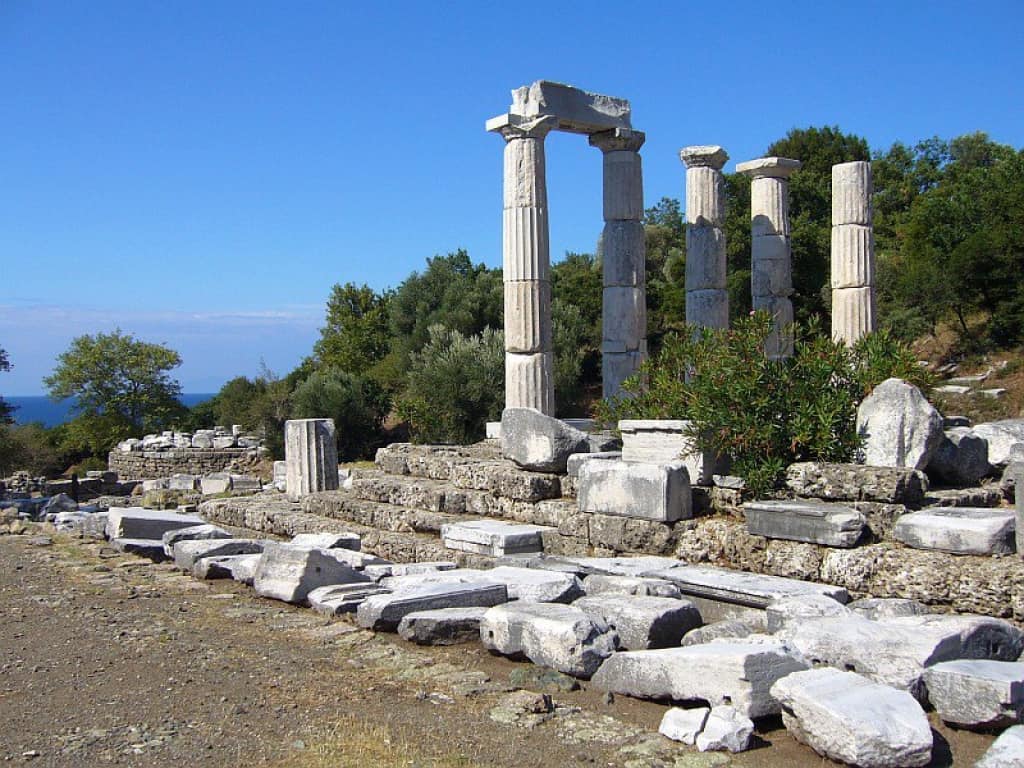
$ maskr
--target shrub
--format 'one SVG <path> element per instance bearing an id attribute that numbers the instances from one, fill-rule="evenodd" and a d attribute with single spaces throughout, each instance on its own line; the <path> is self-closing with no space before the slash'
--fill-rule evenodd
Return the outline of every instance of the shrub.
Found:
<path id="1" fill-rule="evenodd" d="M 500 418 L 504 400 L 504 342 L 502 333 L 487 327 L 480 335 L 465 336 L 458 331 L 435 325 L 430 328 L 428 343 L 418 352 L 412 354 L 406 387 L 398 402 L 398 414 L 409 422 L 412 439 L 417 442 L 467 444 L 484 437 L 486 420 Z"/>
<path id="2" fill-rule="evenodd" d="M 787 464 L 798 461 L 851 461 L 862 444 L 855 427 L 857 406 L 862 397 L 885 378 L 896 375 L 927 386 L 926 375 L 911 354 L 889 334 L 875 334 L 862 340 L 852 350 L 825 337 L 816 318 L 803 327 L 794 326 L 794 357 L 772 360 L 762 353 L 773 323 L 768 315 L 760 311 L 738 321 L 731 330 L 688 328 L 684 334 L 668 336 L 658 356 L 644 364 L 640 372 L 625 382 L 623 396 L 600 403 L 597 415 L 608 423 L 623 418 L 660 418 L 689 420 L 688 432 L 699 448 L 732 458 L 734 472 L 744 477 L 750 490 L 760 494 L 777 485 Z"/>
<path id="3" fill-rule="evenodd" d="M 340 461 L 349 461 L 371 455 L 382 440 L 381 426 L 387 410 L 387 400 L 379 386 L 365 378 L 334 368 L 328 368 L 314 373 L 297 386 L 291 397 L 292 418 L 333 418 L 336 429 L 338 456 Z"/>

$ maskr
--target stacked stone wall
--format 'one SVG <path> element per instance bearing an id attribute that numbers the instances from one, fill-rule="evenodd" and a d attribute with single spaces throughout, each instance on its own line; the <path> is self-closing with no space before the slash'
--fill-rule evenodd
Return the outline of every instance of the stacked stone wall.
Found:
<path id="1" fill-rule="evenodd" d="M 202 475 L 255 465 L 259 460 L 259 456 L 250 448 L 228 448 L 226 449 L 182 449 L 155 451 L 134 451 L 130 452 L 112 451 L 107 458 L 110 471 L 116 472 L 121 480 L 142 480 L 168 477 L 174 474 L 185 474 Z"/>

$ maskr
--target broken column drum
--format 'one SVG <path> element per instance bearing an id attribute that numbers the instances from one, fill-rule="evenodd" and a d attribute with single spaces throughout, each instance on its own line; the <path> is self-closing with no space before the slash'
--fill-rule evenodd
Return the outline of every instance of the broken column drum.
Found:
<path id="1" fill-rule="evenodd" d="M 719 146 L 689 146 L 679 151 L 680 158 L 686 167 L 686 269 L 685 273 L 686 307 L 686 323 L 700 327 L 726 329 L 729 323 L 729 308 L 726 278 L 727 268 L 726 238 L 724 229 L 725 219 L 725 184 L 721 170 L 728 158 L 727 153 Z"/>
<path id="2" fill-rule="evenodd" d="M 603 151 L 603 213 L 605 222 L 602 239 L 603 302 L 602 309 L 602 380 L 603 396 L 607 398 L 619 394 L 623 380 L 634 373 L 646 357 L 646 321 L 645 278 L 646 250 L 643 223 L 642 163 L 638 152 L 645 140 L 645 133 L 618 128 L 589 136 L 589 143 Z"/>
<path id="3" fill-rule="evenodd" d="M 870 161 L 860 161 L 834 165 L 832 169 L 831 287 L 832 295 L 832 338 L 850 345 L 877 328 L 874 279 L 874 247 L 872 213 L 872 177 Z"/>
<path id="4" fill-rule="evenodd" d="M 639 150 L 645 135 L 631 129 L 629 103 L 622 99 L 587 92 L 563 84 L 541 81 L 512 90 L 513 102 L 507 113 L 487 121 L 486 130 L 501 134 L 506 141 L 504 163 L 503 262 L 506 361 L 505 404 L 507 408 L 532 408 L 553 417 L 554 402 L 549 245 L 544 140 L 551 129 L 587 135 L 604 153 L 604 197 L 606 258 L 605 265 L 603 370 L 605 395 L 618 393 L 620 382 L 637 368 L 645 355 L 646 322 L 644 276 L 643 202 Z"/>
<path id="5" fill-rule="evenodd" d="M 285 421 L 286 485 L 287 497 L 296 502 L 309 493 L 326 490 L 336 490 L 339 485 L 337 452 L 333 419 L 302 419 Z"/>
<path id="6" fill-rule="evenodd" d="M 766 354 L 771 357 L 790 357 L 794 351 L 792 333 L 786 329 L 793 323 L 792 291 L 792 277 L 790 231 L 788 204 L 788 177 L 802 165 L 798 160 L 775 157 L 766 157 L 738 164 L 735 170 L 751 178 L 751 233 L 752 237 L 751 286 L 753 310 L 765 310 L 773 317 L 774 331 L 766 341 Z"/>

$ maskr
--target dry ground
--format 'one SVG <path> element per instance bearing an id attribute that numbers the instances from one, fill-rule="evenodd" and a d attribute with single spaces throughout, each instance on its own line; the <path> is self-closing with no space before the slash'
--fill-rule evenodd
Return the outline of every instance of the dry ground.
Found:
<path id="1" fill-rule="evenodd" d="M 656 736 L 662 706 L 618 697 L 609 704 L 598 690 L 553 693 L 557 713 L 544 718 L 507 705 L 510 674 L 530 673 L 537 668 L 491 656 L 475 645 L 423 650 L 392 636 L 363 632 L 346 620 L 325 620 L 312 612 L 257 598 L 249 589 L 231 582 L 196 582 L 166 566 L 115 553 L 101 544 L 50 533 L 52 544 L 39 539 L 40 528 L 33 535 L 0 537 L 0 760 L 42 766 L 269 766 L 289 768 L 328 766 L 466 768 L 473 766 L 627 766 L 637 768 L 732 765 L 786 768 L 831 765 L 795 741 L 775 721 L 760 733 L 760 748 L 738 756 L 699 753 Z M 993 737 L 952 731 L 938 725 L 935 766 L 972 765 Z"/>

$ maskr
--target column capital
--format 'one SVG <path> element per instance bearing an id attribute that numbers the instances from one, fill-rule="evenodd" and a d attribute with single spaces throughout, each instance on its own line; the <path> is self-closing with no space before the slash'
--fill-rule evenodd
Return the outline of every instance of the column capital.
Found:
<path id="1" fill-rule="evenodd" d="M 552 130 L 557 127 L 557 118 L 553 116 L 526 117 L 512 113 L 507 113 L 487 120 L 485 126 L 488 132 L 500 133 L 506 141 L 524 138 L 535 138 L 542 139 Z"/>
<path id="2" fill-rule="evenodd" d="M 728 159 L 728 155 L 722 147 L 717 145 L 696 145 L 682 148 L 679 152 L 680 161 L 688 168 L 707 167 L 720 171 Z"/>
<path id="3" fill-rule="evenodd" d="M 753 179 L 762 178 L 774 178 L 785 179 L 801 167 L 802 163 L 798 160 L 778 157 L 766 157 L 736 164 L 736 171 Z"/>
<path id="4" fill-rule="evenodd" d="M 610 130 L 589 134 L 589 144 L 600 149 L 604 153 L 615 151 L 638 151 L 644 143 L 646 137 L 644 132 L 623 128 L 615 128 Z"/>

